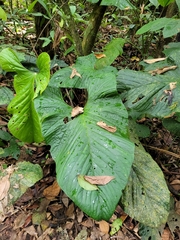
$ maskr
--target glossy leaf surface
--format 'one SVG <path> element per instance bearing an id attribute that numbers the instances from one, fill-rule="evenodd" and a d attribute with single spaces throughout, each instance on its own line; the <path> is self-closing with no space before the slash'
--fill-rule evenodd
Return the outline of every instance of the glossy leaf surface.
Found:
<path id="1" fill-rule="evenodd" d="M 51 78 L 50 85 L 41 96 L 36 99 L 36 104 L 37 110 L 42 120 L 43 134 L 47 143 L 51 146 L 51 153 L 53 158 L 56 162 L 57 180 L 59 184 L 64 191 L 82 210 L 95 219 L 109 219 L 113 213 L 128 179 L 133 159 L 134 145 L 128 140 L 127 129 L 127 113 L 116 90 L 116 80 L 113 68 L 108 67 L 103 70 L 94 70 L 94 65 L 96 60 L 93 54 L 86 57 L 78 58 L 77 62 L 73 67 L 82 77 L 75 76 L 71 79 L 72 68 L 66 68 L 59 71 Z M 60 86 L 62 87 L 87 89 L 88 94 L 88 98 L 84 108 L 84 112 L 71 120 L 71 115 L 72 107 L 66 104 L 63 99 L 60 90 Z M 111 182 L 103 186 L 98 186 L 98 190 L 94 191 L 89 191 L 82 188 L 78 182 L 78 175 L 100 176 L 109 175 L 115 177 Z M 105 121 L 108 125 L 117 127 L 117 132 L 112 133 L 96 125 L 100 121 Z M 67 122 L 64 122 L 65 118 Z"/>

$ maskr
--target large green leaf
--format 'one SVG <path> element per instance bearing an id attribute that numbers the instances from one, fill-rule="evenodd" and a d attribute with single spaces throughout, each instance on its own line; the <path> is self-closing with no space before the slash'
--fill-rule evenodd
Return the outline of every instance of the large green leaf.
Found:
<path id="1" fill-rule="evenodd" d="M 94 70 L 94 65 L 96 60 L 94 56 L 80 57 L 74 67 L 83 78 L 77 76 L 70 80 L 71 68 L 66 68 L 56 73 L 51 79 L 50 84 L 42 95 L 35 100 L 38 111 L 43 121 L 42 126 L 43 130 L 43 134 L 47 143 L 51 146 L 51 154 L 56 163 L 57 181 L 66 194 L 85 212 L 92 217 L 96 219 L 109 219 L 113 213 L 128 179 L 134 154 L 134 145 L 128 140 L 127 133 L 127 112 L 116 90 L 116 83 L 115 74 L 110 67 L 111 71 Z M 59 89 L 60 85 L 64 87 L 76 87 L 87 89 L 88 95 L 88 99 L 84 109 L 84 113 L 72 119 L 71 118 L 72 107 L 66 104 L 63 99 Z M 98 186 L 98 190 L 94 191 L 86 190 L 79 185 L 78 180 L 78 175 L 100 176 L 104 175 L 116 177 L 111 182 L 103 186 Z M 106 124 L 117 128 L 116 132 L 112 133 L 96 125 L 100 121 L 104 121 Z"/>
<path id="2" fill-rule="evenodd" d="M 177 68 L 174 70 L 168 71 L 162 75 L 153 76 L 148 73 L 143 72 L 139 72 L 128 70 L 122 70 L 118 72 L 117 79 L 117 89 L 122 92 L 121 96 L 125 101 L 125 105 L 129 110 L 130 115 L 135 118 L 139 118 L 143 116 L 163 118 L 171 117 L 172 116 L 176 117 L 176 120 L 180 121 L 180 99 L 179 101 L 180 83 L 179 77 L 180 71 L 180 62 L 179 58 L 180 50 L 175 49 L 175 50 L 168 53 L 167 58 L 164 65 L 157 63 L 155 63 L 145 68 L 145 71 L 154 70 L 158 68 L 169 67 L 176 64 Z M 176 83 L 174 89 L 170 89 L 170 83 Z M 169 94 L 166 92 L 169 91 Z"/>
<path id="3" fill-rule="evenodd" d="M 170 200 L 170 193 L 166 184 L 162 171 L 156 163 L 149 154 L 145 151 L 134 132 L 133 133 L 134 126 L 132 125 L 130 129 L 131 140 L 136 144 L 135 151 L 135 158 L 133 163 L 131 172 L 128 183 L 123 193 L 122 200 L 124 207 L 125 212 L 129 214 L 133 218 L 137 220 L 147 226 L 153 227 L 157 227 L 163 223 L 166 223 L 169 214 Z"/>
<path id="4" fill-rule="evenodd" d="M 29 71 L 21 64 L 19 59 L 16 53 L 11 49 L 8 48 L 1 51 L 0 56 L 0 65 L 4 70 L 17 73 L 14 78 L 14 88 L 17 95 L 13 98 L 8 107 L 8 111 L 13 115 L 8 124 L 9 129 L 14 136 L 22 141 L 29 142 L 42 142 L 43 138 L 41 131 L 41 125 L 38 116 L 34 107 L 33 99 L 37 96 L 39 92 L 42 93 L 46 88 L 49 81 L 50 75 L 50 68 L 49 64 L 50 60 L 48 53 L 41 53 L 37 60 L 37 65 L 39 69 L 39 73 Z M 36 92 L 33 91 L 36 86 Z"/>
<path id="5" fill-rule="evenodd" d="M 134 8 L 134 5 L 130 2 L 132 1 L 126 0 L 102 0 L 101 5 L 111 6 L 115 6 L 122 10 L 126 9 L 127 8 Z"/>
<path id="6" fill-rule="evenodd" d="M 98 69 L 102 68 L 103 67 L 111 65 L 116 58 L 120 55 L 122 55 L 123 51 L 123 46 L 125 42 L 125 40 L 121 38 L 115 38 L 117 39 L 113 39 L 110 43 L 106 45 L 104 50 L 103 53 L 106 56 L 102 58 L 97 60 L 96 65 L 95 63 L 95 68 Z"/>
<path id="7" fill-rule="evenodd" d="M 170 37 L 178 33 L 180 30 L 179 23 L 180 25 L 180 19 L 167 18 L 163 17 L 165 18 L 160 18 L 150 22 L 147 24 L 146 24 L 139 29 L 136 34 L 143 34 L 149 31 L 152 32 L 159 31 L 157 30 L 163 29 L 163 35 L 165 38 Z"/>
<path id="8" fill-rule="evenodd" d="M 176 0 L 158 0 L 159 4 L 164 7 L 168 6 L 169 4 L 175 1 Z"/>

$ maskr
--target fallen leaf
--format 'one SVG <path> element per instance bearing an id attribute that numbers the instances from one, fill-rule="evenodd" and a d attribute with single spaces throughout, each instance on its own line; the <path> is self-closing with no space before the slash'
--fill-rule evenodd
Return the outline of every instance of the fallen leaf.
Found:
<path id="1" fill-rule="evenodd" d="M 106 55 L 102 53 L 96 53 L 94 54 L 97 59 L 100 59 L 106 57 Z"/>
<path id="2" fill-rule="evenodd" d="M 52 185 L 48 187 L 45 189 L 44 188 L 43 195 L 47 198 L 45 199 L 52 200 L 59 195 L 61 189 L 60 188 L 56 180 L 55 180 Z"/>
<path id="3" fill-rule="evenodd" d="M 92 219 L 88 218 L 88 219 L 81 223 L 81 225 L 85 226 L 85 227 L 89 228 L 94 226 L 94 223 Z"/>
<path id="4" fill-rule="evenodd" d="M 101 231 L 102 232 L 106 234 L 108 234 L 109 230 L 109 224 L 105 221 L 103 220 L 99 222 L 99 227 Z"/>
<path id="5" fill-rule="evenodd" d="M 78 234 L 75 239 L 76 240 L 86 240 L 88 235 L 86 230 L 84 229 L 82 229 Z"/>
<path id="6" fill-rule="evenodd" d="M 149 64 L 155 63 L 156 62 L 163 61 L 167 58 L 157 58 L 153 59 L 146 59 L 143 61 Z"/>
<path id="7" fill-rule="evenodd" d="M 71 117 L 75 117 L 83 113 L 84 112 L 84 108 L 82 107 L 77 106 L 73 108 L 71 113 Z"/>
<path id="8" fill-rule="evenodd" d="M 112 133 L 116 132 L 117 130 L 117 128 L 113 126 L 108 126 L 105 122 L 101 121 L 97 122 L 97 125 L 102 128 Z"/>
<path id="9" fill-rule="evenodd" d="M 66 212 L 66 216 L 69 218 L 74 219 L 75 218 L 74 211 L 74 205 L 75 204 L 71 203 L 68 208 Z"/>
<path id="10" fill-rule="evenodd" d="M 175 211 L 179 216 L 180 214 L 180 201 L 177 201 L 175 205 Z"/>
<path id="11" fill-rule="evenodd" d="M 122 225 L 123 221 L 119 218 L 117 218 L 112 224 L 110 234 L 111 236 L 115 234 L 115 233 L 119 231 L 119 230 Z"/>
<path id="12" fill-rule="evenodd" d="M 101 185 L 105 185 L 109 183 L 110 181 L 114 179 L 114 177 L 112 176 L 84 176 L 84 179 L 90 183 L 92 184 Z"/>
<path id="13" fill-rule="evenodd" d="M 166 72 L 170 70 L 173 70 L 177 68 L 177 66 L 172 66 L 168 67 L 160 68 L 153 70 L 149 71 L 150 74 L 154 76 L 154 75 L 159 74 L 165 73 Z"/>
<path id="14" fill-rule="evenodd" d="M 7 197 L 8 190 L 9 192 L 10 184 L 9 177 L 11 176 L 7 175 L 3 177 L 2 178 L 0 181 L 0 200 L 2 200 L 6 195 Z"/>
<path id="15" fill-rule="evenodd" d="M 130 60 L 133 61 L 137 61 L 137 62 L 141 60 L 137 57 L 135 56 L 133 56 L 133 58 L 132 56 Z"/>
<path id="16" fill-rule="evenodd" d="M 172 89 L 176 88 L 176 86 L 177 82 L 172 82 L 168 85 L 170 85 L 170 90 L 174 90 Z"/>
<path id="17" fill-rule="evenodd" d="M 97 186 L 92 184 L 85 180 L 83 175 L 78 175 L 78 182 L 81 187 L 86 190 L 91 191 L 98 190 L 98 187 Z"/>
<path id="18" fill-rule="evenodd" d="M 74 68 L 72 68 L 72 72 L 70 76 L 71 80 L 74 76 L 77 76 L 81 78 L 82 78 L 81 74 L 77 72 L 78 71 Z"/>
<path id="19" fill-rule="evenodd" d="M 14 221 L 14 225 L 13 229 L 15 230 L 23 226 L 24 226 L 24 224 L 26 220 L 28 217 L 29 216 L 25 213 L 23 212 L 21 213 L 20 213 Z"/>
<path id="20" fill-rule="evenodd" d="M 166 227 L 163 232 L 161 236 L 161 240 L 173 240 L 173 237 L 171 231 L 170 232 L 169 228 Z"/>

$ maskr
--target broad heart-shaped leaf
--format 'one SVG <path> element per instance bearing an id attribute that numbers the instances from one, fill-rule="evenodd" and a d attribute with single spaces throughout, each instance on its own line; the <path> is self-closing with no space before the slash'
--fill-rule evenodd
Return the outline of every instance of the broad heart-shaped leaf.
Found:
<path id="1" fill-rule="evenodd" d="M 117 79 L 117 89 L 122 92 L 121 98 L 126 100 L 125 104 L 129 111 L 130 115 L 134 118 L 139 118 L 143 116 L 163 118 L 167 118 L 172 116 L 176 117 L 176 120 L 180 122 L 180 99 L 179 101 L 180 83 L 179 77 L 180 71 L 180 57 L 179 59 L 180 50 L 175 49 L 174 51 L 168 52 L 166 53 L 167 59 L 165 62 L 165 67 L 175 65 L 178 67 L 174 70 L 169 71 L 161 75 L 152 76 L 148 73 L 131 71 L 132 70 L 122 70 L 118 72 Z M 163 67 L 162 63 L 154 63 L 144 69 L 146 71 Z M 176 87 L 172 90 L 169 96 L 166 91 L 170 89 L 170 83 L 176 83 L 175 85 Z"/>
<path id="2" fill-rule="evenodd" d="M 159 76 L 160 75 L 154 76 L 149 75 L 151 74 L 141 72 L 137 72 L 129 70 L 122 70 L 118 72 L 117 81 L 117 87 L 119 91 L 125 90 L 121 95 L 122 99 L 125 99 L 125 105 L 129 110 L 130 115 L 134 118 L 139 118 L 143 116 L 163 118 L 170 116 L 175 113 L 179 112 L 180 100 L 179 101 L 180 82 L 178 78 L 174 78 L 174 76 L 165 76 L 167 75 Z M 170 90 L 170 82 L 177 82 L 176 88 L 172 90 L 173 95 L 171 103 L 170 95 L 166 95 L 165 90 Z"/>
<path id="3" fill-rule="evenodd" d="M 94 56 L 90 55 L 91 56 L 81 57 L 73 67 L 81 74 L 82 78 L 76 76 L 72 80 L 70 77 L 72 69 L 68 68 L 61 70 L 54 75 L 44 93 L 35 100 L 37 110 L 43 120 L 42 124 L 43 134 L 47 143 L 51 146 L 51 154 L 56 163 L 57 181 L 66 194 L 87 214 L 96 219 L 109 219 L 113 213 L 127 182 L 134 156 L 134 145 L 128 140 L 127 133 L 127 112 L 116 90 L 116 81 L 114 72 L 109 72 L 102 70 L 94 70 L 93 64 L 96 60 Z M 88 93 L 88 99 L 83 111 L 85 112 L 71 120 L 71 114 L 72 108 L 63 101 L 59 88 L 62 84 L 64 88 L 67 79 L 67 86 L 86 88 Z M 109 175 L 115 177 L 111 182 L 103 186 L 98 186 L 98 190 L 94 191 L 89 191 L 82 188 L 78 182 L 78 175 L 99 176 Z M 104 121 L 107 125 L 114 126 L 118 129 L 115 133 L 111 133 L 97 126 L 98 121 Z M 86 61 L 89 65 L 86 66 Z"/>
<path id="4" fill-rule="evenodd" d="M 16 96 L 12 100 L 8 107 L 8 111 L 13 115 L 8 124 L 9 129 L 14 136 L 22 141 L 29 142 L 42 142 L 43 138 L 41 131 L 41 125 L 37 114 L 35 109 L 33 100 L 39 92 L 42 93 L 45 89 L 49 81 L 50 73 L 50 68 L 49 64 L 50 60 L 48 53 L 41 53 L 37 60 L 37 65 L 39 68 L 39 73 L 32 72 L 23 67 L 16 53 L 11 49 L 7 48 L 0 52 L 0 65 L 4 70 L 12 72 L 16 72 L 17 74 L 14 79 L 14 88 L 16 92 Z M 36 85 L 36 93 L 34 93 L 34 88 Z"/>
<path id="5" fill-rule="evenodd" d="M 105 50 L 104 49 L 103 54 L 106 56 L 102 58 L 97 60 L 96 65 L 95 63 L 95 68 L 98 69 L 102 68 L 103 67 L 111 65 L 116 58 L 120 55 L 122 55 L 123 51 L 123 46 L 125 42 L 125 40 L 121 38 L 115 38 L 117 39 L 113 39 L 110 43 L 106 45 Z"/>
<path id="6" fill-rule="evenodd" d="M 123 193 L 121 201 L 124 207 L 125 212 L 129 214 L 133 218 L 134 218 L 143 224 L 147 226 L 153 227 L 157 227 L 163 223 L 166 223 L 169 214 L 170 200 L 170 193 L 166 184 L 162 171 L 156 163 L 149 154 L 145 151 L 134 132 L 134 127 L 132 128 L 133 125 L 130 125 L 130 139 L 136 143 L 135 152 L 135 156 L 131 172 L 128 183 Z"/>

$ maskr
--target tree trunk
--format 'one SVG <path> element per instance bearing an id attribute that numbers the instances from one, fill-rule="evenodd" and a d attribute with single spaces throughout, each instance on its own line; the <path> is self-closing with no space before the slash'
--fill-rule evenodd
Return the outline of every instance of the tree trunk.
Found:
<path id="1" fill-rule="evenodd" d="M 86 55 L 90 54 L 94 45 L 97 34 L 98 31 L 101 24 L 102 19 L 106 10 L 107 6 L 100 6 L 100 2 L 102 1 L 99 1 L 94 7 L 90 17 L 89 23 L 84 33 L 84 35 L 82 45 L 84 55 Z"/>

